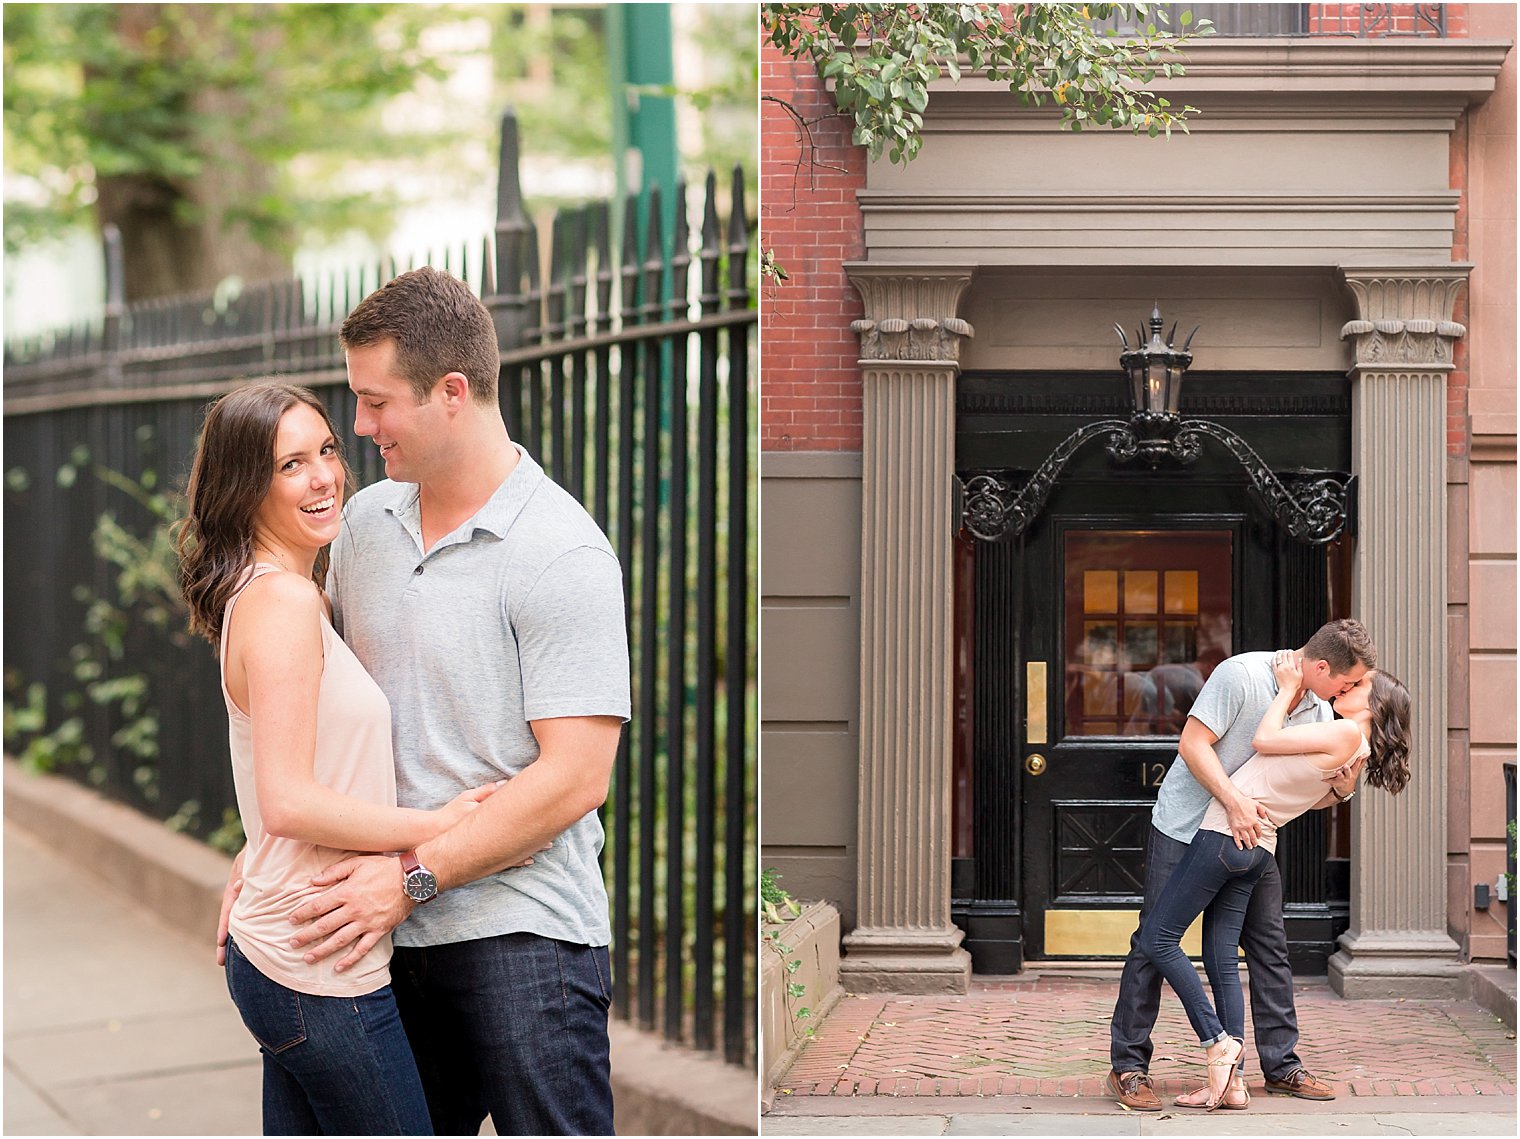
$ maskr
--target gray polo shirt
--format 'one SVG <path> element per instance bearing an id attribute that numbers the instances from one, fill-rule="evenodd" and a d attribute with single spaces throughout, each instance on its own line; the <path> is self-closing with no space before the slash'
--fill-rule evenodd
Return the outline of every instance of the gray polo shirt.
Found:
<path id="1" fill-rule="evenodd" d="M 349 501 L 326 579 L 338 630 L 390 700 L 399 805 L 429 809 L 442 806 L 462 790 L 519 773 L 540 754 L 529 721 L 547 718 L 630 714 L 630 677 L 621 573 L 615 554 L 593 518 L 520 447 L 520 462 L 478 513 L 423 554 L 418 486 L 382 480 Z M 513 868 L 443 892 L 394 931 L 398 946 L 435 945 L 522 931 L 596 947 L 610 943 L 607 897 L 598 858 L 605 838 L 598 817 L 592 812 L 576 822 L 528 867 Z"/>
<path id="2" fill-rule="evenodd" d="M 1252 742 L 1260 722 L 1279 690 L 1272 665 L 1273 652 L 1250 652 L 1226 659 L 1213 670 L 1189 712 L 1189 718 L 1197 719 L 1218 737 L 1214 748 L 1227 775 L 1241 767 L 1254 753 Z M 1213 797 L 1194 777 L 1179 753 L 1162 782 L 1153 812 L 1153 826 L 1180 842 L 1191 842 Z M 1289 725 L 1332 720 L 1332 706 L 1306 690 L 1301 700 L 1285 720 Z"/>

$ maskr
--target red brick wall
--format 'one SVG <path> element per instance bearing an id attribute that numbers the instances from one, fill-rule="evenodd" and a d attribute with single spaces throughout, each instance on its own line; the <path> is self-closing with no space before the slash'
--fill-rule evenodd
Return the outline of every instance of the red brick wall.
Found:
<path id="1" fill-rule="evenodd" d="M 767 46 L 761 57 L 761 240 L 788 274 L 786 282 L 763 285 L 760 414 L 761 448 L 776 451 L 860 451 L 862 444 L 862 400 L 858 339 L 848 326 L 864 314 L 861 299 L 843 271 L 842 263 L 864 257 L 864 239 L 856 192 L 865 186 L 865 150 L 851 144 L 849 119 L 839 115 L 811 65 L 794 62 Z M 805 155 L 804 133 L 790 113 L 772 99 L 783 100 L 811 124 L 812 162 Z"/>
<path id="2" fill-rule="evenodd" d="M 1391 10 L 1375 27 L 1365 27 L 1361 4 L 1314 4 L 1309 6 L 1307 28 L 1309 35 L 1433 35 L 1432 29 L 1416 19 L 1416 9 L 1427 5 L 1404 4 L 1388 5 Z M 1446 32 L 1448 37 L 1467 37 L 1467 4 L 1446 4 L 1445 8 Z"/>

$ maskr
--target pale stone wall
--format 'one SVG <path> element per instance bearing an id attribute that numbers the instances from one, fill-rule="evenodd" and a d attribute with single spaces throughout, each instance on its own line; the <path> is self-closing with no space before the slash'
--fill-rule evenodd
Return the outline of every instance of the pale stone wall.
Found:
<path id="1" fill-rule="evenodd" d="M 859 739 L 861 474 L 860 453 L 766 452 L 762 458 L 761 651 L 762 865 L 779 871 L 785 888 L 798 899 L 832 901 L 849 929 L 856 921 L 856 836 Z"/>

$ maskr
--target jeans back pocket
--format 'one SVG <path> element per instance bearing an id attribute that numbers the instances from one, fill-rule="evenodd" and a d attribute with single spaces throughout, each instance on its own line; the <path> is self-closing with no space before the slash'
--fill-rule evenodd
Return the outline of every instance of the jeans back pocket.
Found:
<path id="1" fill-rule="evenodd" d="M 226 965 L 229 990 L 247 1029 L 262 1049 L 271 1053 L 279 1053 L 305 1041 L 306 1033 L 299 994 L 265 977 L 246 957 L 229 935 L 227 944 Z"/>
<path id="2" fill-rule="evenodd" d="M 1227 873 L 1234 877 L 1248 873 L 1256 866 L 1264 848 L 1259 847 L 1237 848 L 1233 839 L 1228 838 L 1220 844 L 1218 857 Z"/>

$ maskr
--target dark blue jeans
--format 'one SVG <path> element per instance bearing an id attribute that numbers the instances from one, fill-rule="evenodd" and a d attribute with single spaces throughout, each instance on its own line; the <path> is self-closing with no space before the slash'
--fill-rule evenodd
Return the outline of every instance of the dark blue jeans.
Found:
<path id="1" fill-rule="evenodd" d="M 1232 837 L 1213 831 L 1199 830 L 1140 928 L 1140 947 L 1166 979 L 1183 1004 L 1194 1031 L 1205 1046 L 1228 1035 L 1244 1039 L 1244 1011 L 1237 960 L 1240 933 L 1254 887 L 1273 858 L 1262 846 L 1238 850 Z M 1202 957 L 1215 999 L 1212 1006 L 1179 940 L 1199 913 L 1203 914 Z"/>
<path id="2" fill-rule="evenodd" d="M 422 1085 L 389 986 L 357 998 L 311 996 L 288 989 L 261 974 L 228 937 L 225 974 L 232 998 L 263 1056 L 263 1126 L 265 1135 L 433 1135 Z"/>
<path id="3" fill-rule="evenodd" d="M 428 947 L 396 947 L 392 963 L 393 988 L 422 1079 L 436 1132 L 442 1135 L 475 1135 L 488 1112 L 498 1135 L 613 1135 L 608 1026 L 611 990 L 607 950 L 519 933 Z"/>
<path id="4" fill-rule="evenodd" d="M 1248 903 L 1239 939 L 1250 970 L 1250 997 L 1256 1051 L 1264 1076 L 1284 1078 L 1303 1065 L 1295 1051 L 1298 1039 L 1291 970 L 1282 914 L 1282 884 L 1275 859 L 1269 859 Z M 1124 966 L 1111 1026 L 1111 1063 L 1116 1072 L 1148 1071 L 1153 1048 L 1151 1035 L 1158 1012 L 1163 977 L 1140 947 L 1140 930 L 1188 846 L 1152 828 L 1146 867 L 1145 900 Z"/>

